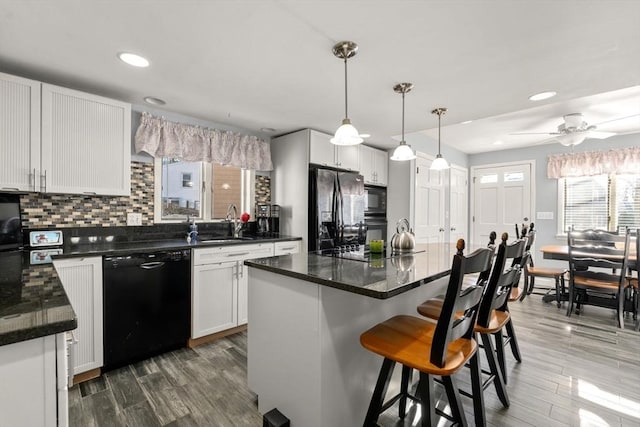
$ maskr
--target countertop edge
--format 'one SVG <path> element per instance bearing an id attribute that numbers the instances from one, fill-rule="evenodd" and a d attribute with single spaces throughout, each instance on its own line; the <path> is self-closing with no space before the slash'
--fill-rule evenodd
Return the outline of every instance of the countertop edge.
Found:
<path id="1" fill-rule="evenodd" d="M 38 326 L 20 330 L 12 331 L 4 333 L 0 333 L 0 347 L 21 342 L 52 335 L 76 329 L 77 327 L 77 318 L 73 318 L 75 319 L 52 323 L 46 325 Z"/>

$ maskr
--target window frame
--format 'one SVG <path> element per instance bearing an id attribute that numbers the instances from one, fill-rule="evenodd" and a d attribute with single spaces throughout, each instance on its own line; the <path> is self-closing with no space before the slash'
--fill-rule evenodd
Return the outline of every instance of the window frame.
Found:
<path id="1" fill-rule="evenodd" d="M 211 217 L 212 213 L 212 205 L 213 201 L 212 197 L 213 165 L 207 162 L 201 162 L 201 194 L 200 205 L 201 217 L 195 218 L 196 223 L 209 222 L 223 222 L 225 219 Z M 162 218 L 162 157 L 154 158 L 154 224 L 186 223 L 187 218 Z M 243 212 L 252 212 L 252 205 L 251 201 L 255 199 L 255 171 L 243 168 L 241 176 L 241 206 L 238 206 L 238 216 Z"/>

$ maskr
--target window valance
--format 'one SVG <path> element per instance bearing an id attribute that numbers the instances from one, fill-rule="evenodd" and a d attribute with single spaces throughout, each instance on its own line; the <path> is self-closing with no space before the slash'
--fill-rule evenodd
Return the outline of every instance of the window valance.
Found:
<path id="1" fill-rule="evenodd" d="M 630 147 L 632 148 L 615 149 L 604 151 L 569 153 L 549 156 L 547 171 L 547 177 L 551 179 L 556 179 L 565 177 L 588 176 L 613 173 L 620 174 L 636 174 L 640 173 L 640 147 Z"/>
<path id="2" fill-rule="evenodd" d="M 187 161 L 201 161 L 255 170 L 268 171 L 273 169 L 269 144 L 255 136 L 244 135 L 228 131 L 206 128 L 169 121 L 163 118 L 154 117 L 148 113 L 142 113 L 139 126 L 135 135 L 135 148 L 138 153 L 143 152 L 147 153 L 154 157 L 176 158 Z"/>

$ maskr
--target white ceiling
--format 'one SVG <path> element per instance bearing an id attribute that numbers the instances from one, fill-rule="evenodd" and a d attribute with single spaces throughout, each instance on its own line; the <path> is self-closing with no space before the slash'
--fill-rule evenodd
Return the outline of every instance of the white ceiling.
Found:
<path id="1" fill-rule="evenodd" d="M 397 144 L 391 138 L 400 134 L 401 98 L 391 87 L 404 80 L 415 84 L 414 90 L 406 95 L 406 133 L 425 131 L 428 136 L 437 136 L 437 117 L 429 113 L 434 107 L 443 106 L 450 110 L 443 118 L 442 142 L 469 153 L 531 145 L 545 136 L 514 136 L 513 132 L 554 132 L 565 114 L 581 112 L 590 124 L 640 113 L 640 0 L 560 1 L 550 0 L 344 1 L 194 1 L 0 0 L 0 70 L 140 104 L 146 95 L 166 99 L 165 110 L 259 132 L 261 128 L 275 128 L 274 135 L 306 127 L 333 133 L 343 117 L 343 63 L 330 52 L 337 41 L 354 40 L 361 49 L 349 63 L 349 115 L 360 132 L 372 134 L 369 144 L 389 148 Z M 126 51 L 142 54 L 152 62 L 147 69 L 135 69 L 117 60 L 116 53 Z M 601 126 L 597 129 L 623 133 L 640 132 L 640 115 L 630 119 Z M 527 96 L 549 89 L 559 92 L 554 99 L 532 103 Z M 467 120 L 475 120 L 469 125 L 458 124 Z"/>

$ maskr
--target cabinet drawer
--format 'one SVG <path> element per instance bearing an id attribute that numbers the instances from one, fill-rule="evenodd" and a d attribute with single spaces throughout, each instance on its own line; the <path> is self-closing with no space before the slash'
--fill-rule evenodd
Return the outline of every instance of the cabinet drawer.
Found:
<path id="1" fill-rule="evenodd" d="M 282 242 L 278 242 L 274 243 L 274 254 L 275 256 L 291 254 L 300 252 L 301 241 L 284 241 Z"/>
<path id="2" fill-rule="evenodd" d="M 194 265 L 198 265 L 225 262 L 237 261 L 272 256 L 273 254 L 273 243 L 257 243 L 252 244 L 225 246 L 220 246 L 197 249 L 193 249 L 193 259 Z"/>

